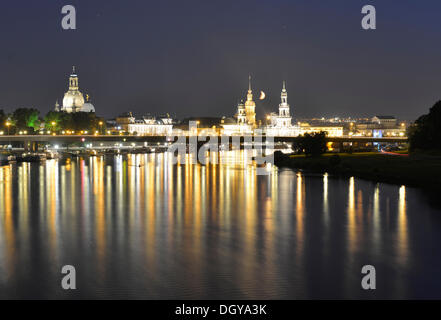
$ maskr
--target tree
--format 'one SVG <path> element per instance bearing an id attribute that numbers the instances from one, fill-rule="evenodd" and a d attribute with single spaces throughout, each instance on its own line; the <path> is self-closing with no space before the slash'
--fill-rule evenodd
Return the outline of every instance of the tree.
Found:
<path id="1" fill-rule="evenodd" d="M 60 126 L 62 121 L 63 121 L 63 112 L 49 111 L 44 118 L 45 129 L 50 130 L 55 130 Z"/>
<path id="2" fill-rule="evenodd" d="M 34 130 L 38 129 L 40 124 L 39 117 L 39 112 L 37 109 L 29 108 L 18 108 L 13 112 L 12 117 L 11 116 L 12 121 L 18 130 Z"/>
<path id="3" fill-rule="evenodd" d="M 307 133 L 300 137 L 298 143 L 298 149 L 303 152 L 308 156 L 319 156 L 327 151 L 326 140 L 326 132 L 321 132 L 319 133 L 315 133 L 311 134 Z"/>
<path id="4" fill-rule="evenodd" d="M 51 130 L 71 130 L 79 132 L 80 131 L 87 131 L 92 134 L 96 132 L 96 131 L 100 132 L 106 128 L 104 119 L 97 117 L 95 113 L 91 112 L 81 112 L 71 113 L 63 112 L 49 111 L 44 118 L 45 124 L 46 129 Z"/>
<path id="5" fill-rule="evenodd" d="M 438 101 L 430 110 L 428 114 L 419 117 L 409 129 L 408 132 L 410 148 L 411 151 L 420 150 L 441 150 L 441 101 Z"/>
<path id="6" fill-rule="evenodd" d="M 5 115 L 4 110 L 0 109 L 0 129 L 3 130 L 6 128 L 6 123 L 8 118 L 6 114 Z"/>

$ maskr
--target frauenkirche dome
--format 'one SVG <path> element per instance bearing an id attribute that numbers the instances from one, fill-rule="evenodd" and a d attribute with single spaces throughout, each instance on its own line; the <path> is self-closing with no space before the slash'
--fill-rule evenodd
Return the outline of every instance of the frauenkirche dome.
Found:
<path id="1" fill-rule="evenodd" d="M 79 91 L 78 77 L 75 71 L 75 67 L 74 66 L 72 72 L 69 78 L 69 89 L 65 94 L 63 99 L 63 103 L 60 111 L 71 112 L 95 112 L 94 106 L 89 102 L 85 103 L 84 95 Z"/>

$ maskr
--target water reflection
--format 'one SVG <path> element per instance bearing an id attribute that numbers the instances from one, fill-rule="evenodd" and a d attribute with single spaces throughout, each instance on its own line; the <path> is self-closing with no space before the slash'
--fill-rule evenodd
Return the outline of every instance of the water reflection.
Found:
<path id="1" fill-rule="evenodd" d="M 405 265 L 407 261 L 406 262 L 408 251 L 408 234 L 407 225 L 406 202 L 406 186 L 401 186 L 399 190 L 398 218 L 398 245 L 397 243 L 399 254 L 398 252 L 399 261 L 398 261 L 401 265 Z"/>
<path id="2" fill-rule="evenodd" d="M 13 220 L 12 205 L 12 187 L 11 166 L 5 166 L 0 169 L 0 213 L 1 217 L 0 224 L 0 234 L 1 238 L 0 245 L 0 277 L 2 284 L 14 277 L 14 266 L 16 263 L 16 252 L 15 247 L 16 243 L 15 236 L 15 229 Z"/>
<path id="3" fill-rule="evenodd" d="M 347 241 L 350 257 L 352 258 L 355 250 L 357 249 L 356 244 L 357 231 L 358 225 L 356 219 L 355 195 L 355 180 L 353 176 L 349 179 L 348 202 L 348 243 Z"/>
<path id="4" fill-rule="evenodd" d="M 249 155 L 236 151 L 219 153 L 220 164 L 192 164 L 190 155 L 174 166 L 169 154 L 146 154 L 59 161 L 52 160 L 42 164 L 24 164 L 0 167 L 0 297 L 55 297 L 63 295 L 58 287 L 61 265 L 74 263 L 81 271 L 81 288 L 75 297 L 202 298 L 255 298 L 364 297 L 360 291 L 359 277 L 361 266 L 369 263 L 381 267 L 385 283 L 377 291 L 378 297 L 403 297 L 403 292 L 410 293 L 419 276 L 408 267 L 417 260 L 427 266 L 440 267 L 433 260 L 433 251 L 426 255 L 421 244 L 428 237 L 440 240 L 440 222 L 432 217 L 414 190 L 370 183 L 353 178 L 338 179 L 327 174 L 319 176 L 272 168 L 269 176 L 257 176 L 255 165 L 243 161 Z M 410 198 L 424 219 L 415 219 L 413 226 L 408 223 Z M 433 296 L 441 296 L 439 287 L 430 287 Z M 412 251 L 412 247 L 420 247 L 420 252 Z M 412 232 L 420 236 L 409 237 Z"/>

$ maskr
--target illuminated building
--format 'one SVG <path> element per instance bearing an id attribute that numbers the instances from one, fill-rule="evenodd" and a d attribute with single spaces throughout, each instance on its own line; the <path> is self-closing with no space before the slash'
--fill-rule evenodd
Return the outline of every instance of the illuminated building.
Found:
<path id="1" fill-rule="evenodd" d="M 247 124 L 247 120 L 245 107 L 242 101 L 238 104 L 238 111 L 236 116 L 237 118 L 237 124 L 239 125 L 243 125 Z"/>
<path id="2" fill-rule="evenodd" d="M 128 112 L 121 115 L 116 118 L 116 130 L 123 132 L 127 132 L 130 134 L 134 134 L 142 136 L 145 135 L 171 135 L 173 128 L 173 122 L 171 118 L 167 115 L 158 119 L 156 117 L 148 116 L 138 120 L 133 116 L 131 112 Z"/>
<path id="3" fill-rule="evenodd" d="M 374 116 L 371 121 L 374 123 L 385 126 L 389 126 L 393 127 L 397 125 L 397 119 L 393 116 L 380 116 L 376 115 L 378 116 Z"/>
<path id="4" fill-rule="evenodd" d="M 90 101 L 90 97 L 87 93 L 86 96 L 86 101 L 83 105 L 80 111 L 83 112 L 95 112 L 95 109 L 93 105 Z"/>
<path id="5" fill-rule="evenodd" d="M 407 129 L 407 123 L 405 122 L 398 123 L 398 121 L 395 117 L 391 116 L 375 116 L 369 121 L 364 121 L 355 123 L 351 129 L 350 127 L 350 134 L 356 136 L 388 137 L 405 137 Z"/>
<path id="6" fill-rule="evenodd" d="M 95 112 L 95 108 L 89 101 L 85 102 L 83 94 L 79 90 L 79 86 L 78 77 L 75 71 L 75 67 L 73 67 L 72 72 L 69 78 L 69 89 L 65 94 L 63 100 L 63 104 L 60 109 L 60 107 L 57 100 L 55 107 L 55 111 L 62 111 L 70 113 L 73 112 Z"/>
<path id="7" fill-rule="evenodd" d="M 279 115 L 276 119 L 276 126 L 280 128 L 289 128 L 293 125 L 291 123 L 292 119 L 290 115 L 290 107 L 288 103 L 287 102 L 287 93 L 285 81 L 283 81 L 283 86 L 281 94 L 281 102 L 279 105 Z"/>
<path id="8" fill-rule="evenodd" d="M 287 93 L 285 81 L 283 81 L 283 86 L 281 94 L 281 102 L 279 105 L 279 114 L 271 113 L 267 118 L 270 122 L 266 129 L 267 135 L 276 136 L 297 136 L 299 133 L 298 127 L 292 125 L 292 118 L 290 112 L 290 107 L 287 101 L 288 96 Z"/>
<path id="9" fill-rule="evenodd" d="M 236 120 L 232 118 L 223 118 L 221 121 L 221 125 L 223 128 L 223 135 L 239 135 L 252 134 L 253 130 L 256 126 L 256 117 L 255 108 L 256 106 L 253 97 L 251 87 L 251 76 L 249 76 L 249 86 L 247 95 L 247 99 L 244 105 L 242 100 L 237 107 L 237 112 L 235 116 Z"/>
<path id="10" fill-rule="evenodd" d="M 310 134 L 315 133 L 326 132 L 328 137 L 342 137 L 344 132 L 344 130 L 343 126 L 320 125 L 311 125 L 308 123 L 302 122 L 304 123 L 299 123 L 298 131 L 299 135 L 305 135 L 303 134 L 308 133 Z"/>
<path id="11" fill-rule="evenodd" d="M 256 106 L 255 102 L 253 100 L 253 96 L 251 88 L 251 74 L 249 77 L 249 86 L 247 94 L 247 99 L 245 103 L 245 111 L 247 123 L 252 126 L 255 127 L 256 123 L 256 114 L 255 110 Z"/>
<path id="12" fill-rule="evenodd" d="M 236 116 L 236 120 L 232 118 L 224 118 L 220 121 L 223 128 L 223 134 L 228 135 L 236 135 L 253 134 L 253 126 L 248 123 L 246 109 L 244 104 L 242 100 L 238 105 L 237 110 Z M 255 119 L 255 113 L 254 116 Z"/>

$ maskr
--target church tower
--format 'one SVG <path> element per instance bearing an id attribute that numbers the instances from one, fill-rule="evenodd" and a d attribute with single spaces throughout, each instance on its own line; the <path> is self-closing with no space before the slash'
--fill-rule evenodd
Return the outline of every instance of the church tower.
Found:
<path id="1" fill-rule="evenodd" d="M 249 86 L 247 95 L 247 99 L 245 103 L 245 107 L 246 117 L 248 124 L 255 126 L 256 122 L 256 117 L 255 108 L 256 106 L 254 101 L 253 100 L 253 96 L 251 88 L 251 75 L 249 75 Z"/>
<path id="2" fill-rule="evenodd" d="M 69 78 L 69 90 L 75 91 L 79 89 L 78 81 L 78 77 L 75 71 L 75 66 L 72 67 L 72 72 Z"/>
<path id="3" fill-rule="evenodd" d="M 238 104 L 237 119 L 237 124 L 242 125 L 247 123 L 247 120 L 245 107 L 243 101 L 242 101 Z"/>
<path id="4" fill-rule="evenodd" d="M 280 127 L 289 127 L 292 125 L 291 120 L 292 122 L 292 118 L 290 115 L 290 107 L 288 103 L 287 102 L 287 95 L 286 84 L 284 80 L 283 82 L 283 86 L 281 94 L 281 102 L 279 105 L 279 115 L 277 118 L 277 126 Z"/>

